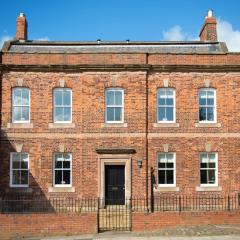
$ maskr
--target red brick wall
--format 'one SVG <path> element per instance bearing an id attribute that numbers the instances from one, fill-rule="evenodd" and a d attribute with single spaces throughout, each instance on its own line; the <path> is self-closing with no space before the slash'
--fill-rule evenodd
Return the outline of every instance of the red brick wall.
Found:
<path id="1" fill-rule="evenodd" d="M 202 212 L 204 213 L 192 212 L 174 213 L 168 212 L 157 212 L 153 213 L 132 213 L 132 230 L 138 232 L 155 230 L 166 227 L 185 226 L 207 225 L 210 224 L 240 224 L 240 212 Z"/>
<path id="2" fill-rule="evenodd" d="M 22 237 L 46 236 L 57 235 L 68 235 L 87 234 L 91 233 L 92 234 L 97 233 L 97 213 L 71 214 L 58 213 L 60 214 L 0 214 L 0 239 L 5 239 L 9 238 Z"/>

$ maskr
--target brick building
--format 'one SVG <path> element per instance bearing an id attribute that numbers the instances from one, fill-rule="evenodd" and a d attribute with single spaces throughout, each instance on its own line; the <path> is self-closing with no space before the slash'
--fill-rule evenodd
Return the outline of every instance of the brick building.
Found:
<path id="1" fill-rule="evenodd" d="M 50 197 L 55 196 L 96 197 L 107 199 L 104 204 L 125 204 L 125 199 L 140 197 L 148 199 L 151 195 L 174 194 L 199 195 L 236 193 L 240 191 L 240 106 L 239 102 L 240 88 L 240 54 L 229 52 L 225 43 L 217 41 L 216 18 L 209 11 L 199 35 L 201 41 L 173 42 L 106 42 L 102 41 L 90 42 L 43 42 L 27 40 L 27 20 L 23 13 L 17 19 L 16 40 L 5 42 L 1 54 L 1 151 L 0 186 L 2 195 L 19 194 Z"/>

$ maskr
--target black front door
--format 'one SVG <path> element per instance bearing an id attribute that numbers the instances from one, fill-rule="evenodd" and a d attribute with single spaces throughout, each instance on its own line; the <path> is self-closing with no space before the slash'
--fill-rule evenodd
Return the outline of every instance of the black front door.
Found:
<path id="1" fill-rule="evenodd" d="M 123 205 L 125 204 L 125 166 L 123 165 L 106 165 L 105 168 L 105 204 L 110 205 L 116 205 L 114 204 Z"/>

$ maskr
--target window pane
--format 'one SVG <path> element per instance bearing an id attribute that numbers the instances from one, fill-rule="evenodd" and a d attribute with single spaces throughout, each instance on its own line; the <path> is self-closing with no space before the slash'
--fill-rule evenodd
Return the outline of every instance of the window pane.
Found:
<path id="1" fill-rule="evenodd" d="M 199 105 L 206 105 L 206 91 L 203 91 L 203 90 L 199 92 Z"/>
<path id="2" fill-rule="evenodd" d="M 70 106 L 71 104 L 71 92 L 69 90 L 65 90 L 64 92 L 63 90 L 63 105 L 67 105 Z"/>
<path id="3" fill-rule="evenodd" d="M 24 121 L 28 121 L 29 119 L 29 107 L 22 107 L 22 119 L 20 120 Z"/>
<path id="4" fill-rule="evenodd" d="M 61 184 L 62 180 L 62 170 L 55 170 L 55 184 Z"/>
<path id="5" fill-rule="evenodd" d="M 21 171 L 21 184 L 27 185 L 28 183 L 28 170 L 23 170 L 25 171 Z"/>
<path id="6" fill-rule="evenodd" d="M 70 161 L 63 161 L 63 168 L 70 168 Z"/>
<path id="7" fill-rule="evenodd" d="M 20 155 L 21 154 L 16 153 L 18 154 L 12 154 L 12 160 L 15 161 L 20 161 L 21 160 Z"/>
<path id="8" fill-rule="evenodd" d="M 207 120 L 210 121 L 214 121 L 214 109 L 212 107 L 208 107 L 207 110 Z"/>
<path id="9" fill-rule="evenodd" d="M 213 163 L 209 162 L 209 168 L 215 168 L 215 163 Z"/>
<path id="10" fill-rule="evenodd" d="M 168 162 L 174 162 L 174 154 L 169 154 L 171 153 L 167 154 L 166 155 Z"/>
<path id="11" fill-rule="evenodd" d="M 173 107 L 173 98 L 167 98 L 166 101 L 166 105 L 172 105 Z"/>
<path id="12" fill-rule="evenodd" d="M 14 89 L 13 92 L 13 104 L 16 105 L 21 105 L 22 101 L 21 103 L 21 89 Z"/>
<path id="13" fill-rule="evenodd" d="M 12 168 L 15 169 L 19 169 L 20 167 L 20 161 L 13 161 L 12 164 Z"/>
<path id="14" fill-rule="evenodd" d="M 210 162 L 215 162 L 215 154 L 213 153 L 209 153 L 208 156 Z"/>
<path id="15" fill-rule="evenodd" d="M 205 121 L 206 119 L 206 108 L 204 107 L 200 107 L 199 110 L 199 120 L 201 121 Z"/>
<path id="16" fill-rule="evenodd" d="M 208 90 L 207 94 L 208 98 L 210 98 L 214 99 L 214 91 L 212 90 Z"/>
<path id="17" fill-rule="evenodd" d="M 116 107 L 115 110 L 115 121 L 121 121 L 122 119 L 122 108 L 120 107 Z"/>
<path id="18" fill-rule="evenodd" d="M 201 163 L 201 168 L 207 168 L 207 163 Z"/>
<path id="19" fill-rule="evenodd" d="M 56 106 L 55 111 L 54 121 L 63 121 L 63 108 L 61 107 L 57 107 Z"/>
<path id="20" fill-rule="evenodd" d="M 62 168 L 62 163 L 64 162 L 56 160 L 55 163 L 55 168 Z"/>
<path id="21" fill-rule="evenodd" d="M 168 170 L 166 171 L 167 177 L 167 184 L 174 184 L 174 171 L 172 170 Z"/>
<path id="22" fill-rule="evenodd" d="M 22 89 L 22 105 L 29 105 L 29 89 Z"/>
<path id="23" fill-rule="evenodd" d="M 166 107 L 166 120 L 169 121 L 173 121 L 173 107 Z"/>
<path id="24" fill-rule="evenodd" d="M 207 105 L 214 105 L 214 98 L 208 98 L 207 101 Z"/>
<path id="25" fill-rule="evenodd" d="M 202 154 L 200 154 L 200 161 L 203 162 L 208 162 L 208 155 L 204 153 Z"/>
<path id="26" fill-rule="evenodd" d="M 172 97 L 173 95 L 173 90 L 171 89 L 166 89 L 166 93 L 168 97 Z"/>
<path id="27" fill-rule="evenodd" d="M 159 162 L 158 164 L 158 168 L 165 168 L 166 167 L 166 163 L 164 162 Z"/>
<path id="28" fill-rule="evenodd" d="M 174 163 L 169 163 L 169 161 L 166 165 L 167 168 L 174 168 Z"/>
<path id="29" fill-rule="evenodd" d="M 64 121 L 71 121 L 71 108 L 69 107 L 65 107 L 64 110 Z"/>
<path id="30" fill-rule="evenodd" d="M 13 121 L 21 121 L 21 107 L 13 107 Z"/>
<path id="31" fill-rule="evenodd" d="M 54 93 L 54 104 L 56 105 L 60 105 L 61 107 L 62 103 L 62 91 L 60 90 L 55 90 Z"/>
<path id="32" fill-rule="evenodd" d="M 165 91 L 160 90 L 158 93 L 158 105 L 165 105 L 166 104 L 166 100 Z"/>
<path id="33" fill-rule="evenodd" d="M 165 178 L 166 180 L 165 175 L 165 170 L 159 170 L 158 173 L 159 182 L 157 183 L 161 184 L 165 184 L 166 183 Z"/>
<path id="34" fill-rule="evenodd" d="M 63 156 L 65 160 L 70 160 L 71 159 L 71 155 L 69 154 L 64 154 L 64 156 Z"/>
<path id="35" fill-rule="evenodd" d="M 61 161 L 63 160 L 63 154 L 55 154 L 55 161 L 58 161 L 56 160 Z"/>
<path id="36" fill-rule="evenodd" d="M 18 170 L 13 170 L 12 173 L 12 184 L 15 184 L 13 185 L 17 184 L 16 185 L 19 184 L 20 184 L 20 171 Z"/>
<path id="37" fill-rule="evenodd" d="M 164 121 L 165 119 L 165 108 L 163 107 L 158 107 L 158 121 Z"/>
<path id="38" fill-rule="evenodd" d="M 202 170 L 200 171 L 201 177 L 201 184 L 207 184 L 207 170 Z"/>
<path id="39" fill-rule="evenodd" d="M 215 170 L 208 170 L 209 182 L 207 183 L 214 184 L 215 182 Z"/>
<path id="40" fill-rule="evenodd" d="M 118 105 L 122 105 L 122 91 L 116 91 L 115 94 L 115 104 Z"/>
<path id="41" fill-rule="evenodd" d="M 107 110 L 107 121 L 114 121 L 114 108 L 112 107 L 108 107 Z"/>
<path id="42" fill-rule="evenodd" d="M 21 165 L 20 163 L 21 169 L 28 169 L 28 162 L 22 161 L 21 160 Z"/>
<path id="43" fill-rule="evenodd" d="M 107 91 L 107 105 L 114 105 L 114 91 Z"/>
<path id="44" fill-rule="evenodd" d="M 71 183 L 70 180 L 70 170 L 64 170 L 63 173 L 63 182 L 64 180 L 63 184 L 70 184 Z"/>

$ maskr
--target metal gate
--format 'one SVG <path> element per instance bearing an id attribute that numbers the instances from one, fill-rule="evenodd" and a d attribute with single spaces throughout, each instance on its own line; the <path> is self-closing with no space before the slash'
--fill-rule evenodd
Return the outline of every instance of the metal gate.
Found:
<path id="1" fill-rule="evenodd" d="M 104 199 L 104 201 L 100 201 L 98 212 L 98 226 L 99 232 L 110 231 L 131 231 L 131 211 L 130 200 L 128 203 L 126 200 L 124 205 L 105 205 L 105 201 Z M 110 201 L 106 201 L 107 202 L 112 202 Z"/>

